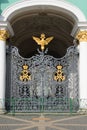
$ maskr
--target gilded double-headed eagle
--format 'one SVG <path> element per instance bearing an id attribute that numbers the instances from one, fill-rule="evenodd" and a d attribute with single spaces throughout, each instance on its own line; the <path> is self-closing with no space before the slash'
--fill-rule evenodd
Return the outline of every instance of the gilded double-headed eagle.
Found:
<path id="1" fill-rule="evenodd" d="M 40 38 L 36 37 L 33 36 L 33 40 L 35 40 L 37 44 L 41 46 L 41 50 L 44 51 L 45 47 L 45 45 L 49 45 L 48 44 L 53 38 L 54 37 L 50 37 L 46 38 L 44 33 L 42 33 Z"/>

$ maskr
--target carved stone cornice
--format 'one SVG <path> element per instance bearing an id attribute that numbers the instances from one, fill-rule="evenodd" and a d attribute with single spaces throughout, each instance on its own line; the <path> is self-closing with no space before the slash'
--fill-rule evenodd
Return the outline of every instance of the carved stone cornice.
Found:
<path id="1" fill-rule="evenodd" d="M 76 37 L 80 42 L 87 42 L 87 30 L 82 30 L 84 31 L 79 31 Z"/>
<path id="2" fill-rule="evenodd" d="M 9 38 L 9 34 L 7 30 L 3 29 L 4 30 L 0 30 L 0 40 L 7 41 L 5 40 Z"/>

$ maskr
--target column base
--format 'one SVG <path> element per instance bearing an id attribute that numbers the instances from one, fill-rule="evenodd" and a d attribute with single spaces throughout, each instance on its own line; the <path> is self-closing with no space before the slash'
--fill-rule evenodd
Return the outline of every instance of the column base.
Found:
<path id="1" fill-rule="evenodd" d="M 77 113 L 82 114 L 87 114 L 87 99 L 85 98 L 84 100 L 83 98 L 79 100 L 79 109 Z"/>
<path id="2" fill-rule="evenodd" d="M 87 114 L 87 109 L 79 109 L 77 113 L 79 114 L 83 114 L 81 115 L 86 114 Z"/>
<path id="3" fill-rule="evenodd" d="M 3 108 L 0 108 L 0 114 L 5 114 L 6 112 L 7 111 Z"/>
<path id="4" fill-rule="evenodd" d="M 80 107 L 79 109 L 84 110 L 86 110 L 87 108 L 87 99 L 80 99 L 80 105 L 79 103 Z"/>

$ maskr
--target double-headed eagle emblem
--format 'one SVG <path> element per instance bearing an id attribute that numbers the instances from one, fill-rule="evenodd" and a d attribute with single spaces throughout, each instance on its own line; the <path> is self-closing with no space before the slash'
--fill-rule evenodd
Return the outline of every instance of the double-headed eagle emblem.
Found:
<path id="1" fill-rule="evenodd" d="M 36 37 L 33 36 L 33 40 L 35 40 L 37 44 L 41 46 L 41 50 L 44 51 L 45 47 L 45 45 L 49 45 L 48 44 L 53 38 L 54 37 L 50 37 L 46 38 L 44 33 L 42 33 L 40 38 Z"/>

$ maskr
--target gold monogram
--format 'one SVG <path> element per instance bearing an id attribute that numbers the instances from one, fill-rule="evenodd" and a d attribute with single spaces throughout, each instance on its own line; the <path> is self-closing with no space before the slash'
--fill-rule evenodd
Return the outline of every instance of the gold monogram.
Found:
<path id="1" fill-rule="evenodd" d="M 87 30 L 83 30 L 85 31 L 79 31 L 79 32 L 76 37 L 80 42 L 87 42 Z"/>
<path id="2" fill-rule="evenodd" d="M 57 72 L 55 73 L 54 80 L 58 81 L 61 82 L 59 81 L 64 81 L 65 79 L 65 77 L 62 70 L 63 66 L 62 65 L 58 65 L 57 68 Z"/>
<path id="3" fill-rule="evenodd" d="M 21 73 L 20 80 L 23 81 L 27 81 L 31 80 L 31 76 L 28 70 L 29 66 L 28 68 L 28 65 L 24 64 L 26 65 L 23 65 L 23 69 Z"/>
<path id="4" fill-rule="evenodd" d="M 0 30 L 0 40 L 4 40 L 4 41 L 9 38 L 9 32 L 8 34 L 7 30 Z"/>

